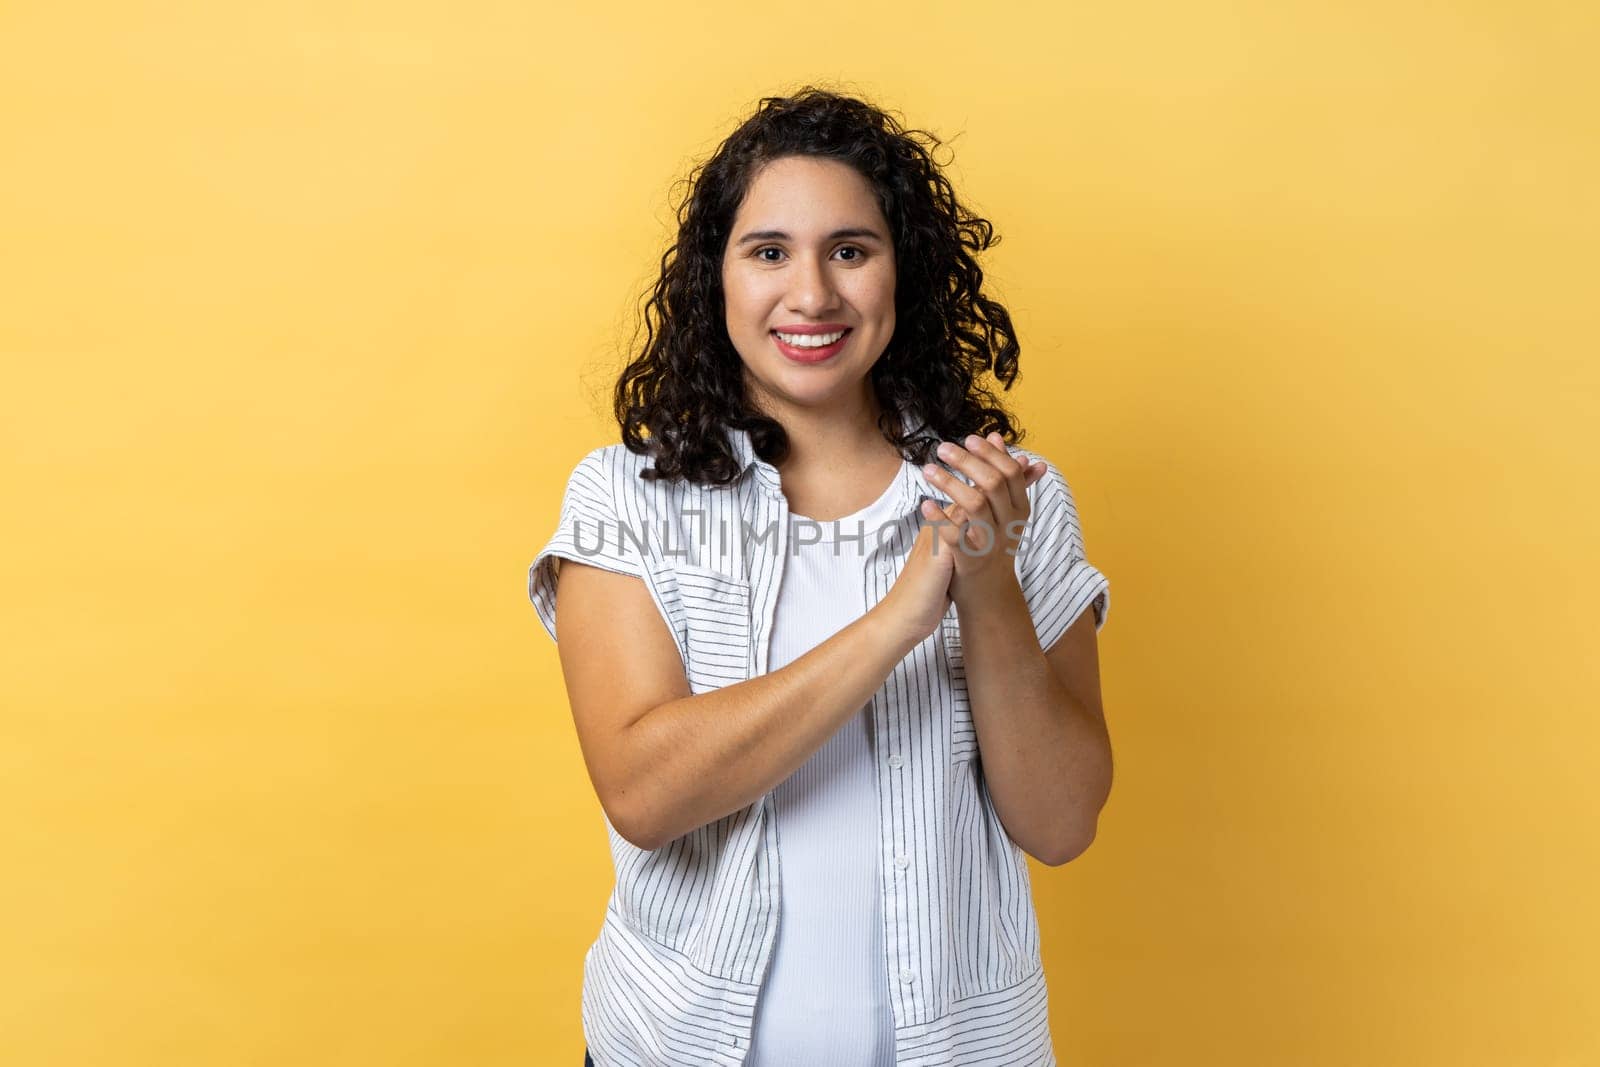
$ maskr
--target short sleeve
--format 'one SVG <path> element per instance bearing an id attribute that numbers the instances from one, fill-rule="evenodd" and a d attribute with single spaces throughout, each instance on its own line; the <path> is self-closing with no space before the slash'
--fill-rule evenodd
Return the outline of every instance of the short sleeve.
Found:
<path id="1" fill-rule="evenodd" d="M 1017 573 L 1042 649 L 1049 650 L 1087 608 L 1094 610 L 1096 633 L 1104 627 L 1109 608 L 1109 580 L 1087 560 L 1079 519 L 1070 487 L 1057 467 L 1037 455 L 1032 457 L 1048 464 L 1046 473 L 1030 489 L 1030 515 L 1017 555 Z"/>
<path id="2" fill-rule="evenodd" d="M 570 475 L 565 489 L 554 534 L 532 562 L 528 571 L 527 594 L 552 641 L 556 640 L 556 603 L 558 559 L 565 558 L 634 577 L 644 577 L 644 561 L 637 542 L 619 519 L 618 493 L 627 489 L 628 468 L 617 462 L 615 445 L 595 449 L 583 458 Z"/>

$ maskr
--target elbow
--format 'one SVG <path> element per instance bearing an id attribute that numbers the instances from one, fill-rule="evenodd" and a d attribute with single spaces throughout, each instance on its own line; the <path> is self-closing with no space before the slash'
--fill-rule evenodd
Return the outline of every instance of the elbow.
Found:
<path id="1" fill-rule="evenodd" d="M 632 846 L 645 851 L 653 851 L 665 842 L 659 837 L 659 820 L 651 817 L 654 806 L 649 803 L 646 792 L 636 784 L 625 788 L 613 787 L 600 797 L 607 821 L 613 831 Z"/>
<path id="2" fill-rule="evenodd" d="M 617 758 L 607 765 L 605 777 L 595 776 L 595 784 L 608 822 L 614 832 L 629 844 L 643 851 L 654 851 L 670 839 L 662 837 L 661 805 L 653 799 L 652 783 L 634 769 L 641 754 L 629 744 L 637 742 L 637 732 L 630 727 L 614 750 Z"/>
<path id="3" fill-rule="evenodd" d="M 1041 858 L 1041 862 L 1053 867 L 1063 865 L 1082 855 L 1090 846 L 1096 837 L 1099 815 L 1105 804 L 1110 792 L 1109 767 L 1104 791 L 1092 809 L 1084 813 L 1067 832 L 1049 858 Z"/>
<path id="4" fill-rule="evenodd" d="M 646 851 L 653 851 L 665 843 L 660 837 L 655 821 L 646 817 L 647 813 L 641 810 L 645 806 L 638 803 L 637 790 L 632 797 L 616 796 L 611 802 L 602 804 L 612 829 L 627 842 L 637 848 Z"/>
<path id="5" fill-rule="evenodd" d="M 634 847 L 644 851 L 653 851 L 661 845 L 655 834 L 647 824 L 635 817 L 612 816 L 612 808 L 606 807 L 607 819 L 615 833 Z"/>
<path id="6" fill-rule="evenodd" d="M 611 832 L 635 847 L 643 847 L 640 843 L 641 837 L 633 827 L 632 823 L 614 812 L 610 806 L 602 804 L 606 820 Z"/>
<path id="7" fill-rule="evenodd" d="M 1064 865 L 1082 855 L 1092 843 L 1095 837 L 1096 827 L 1091 823 L 1086 832 L 1079 834 L 1068 841 L 1064 847 L 1059 847 L 1047 856 L 1039 858 L 1048 866 L 1055 867 Z"/>

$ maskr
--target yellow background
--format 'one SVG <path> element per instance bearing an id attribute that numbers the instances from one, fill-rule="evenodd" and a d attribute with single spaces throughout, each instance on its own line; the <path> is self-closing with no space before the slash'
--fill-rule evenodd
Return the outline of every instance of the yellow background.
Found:
<path id="1" fill-rule="evenodd" d="M 1595 7 L 1582 3 L 933 5 L 61 4 L 0 5 L 0 405 L 6 535 L 0 736 L 0 1064 L 133 1066 L 478 1067 L 581 1063 L 580 968 L 613 882 L 605 836 L 564 699 L 557 656 L 525 598 L 525 567 L 552 530 L 565 476 L 585 451 L 615 439 L 607 392 L 669 232 L 671 186 L 765 95 L 813 81 L 864 95 L 952 141 L 951 179 L 1003 235 L 985 266 L 1024 343 L 1018 415 L 1075 488 L 1091 559 L 1111 578 L 1115 606 L 1100 645 L 1117 780 L 1094 847 L 1068 866 L 1034 869 L 1057 1050 L 1064 1066 L 1600 1064 L 1600 836 L 1597 832 L 1600 413 Z"/>

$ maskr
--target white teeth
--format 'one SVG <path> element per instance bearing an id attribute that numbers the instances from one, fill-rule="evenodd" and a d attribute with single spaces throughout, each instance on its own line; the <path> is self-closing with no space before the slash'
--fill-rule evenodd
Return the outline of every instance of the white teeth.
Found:
<path id="1" fill-rule="evenodd" d="M 835 342 L 844 336 L 844 331 L 834 333 L 818 335 L 804 335 L 790 334 L 774 331 L 778 337 L 788 344 L 795 347 L 811 348 L 824 347 Z"/>

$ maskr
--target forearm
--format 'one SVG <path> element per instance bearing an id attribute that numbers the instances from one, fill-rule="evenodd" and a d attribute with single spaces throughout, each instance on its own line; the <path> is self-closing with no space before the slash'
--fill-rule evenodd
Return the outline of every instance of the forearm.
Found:
<path id="1" fill-rule="evenodd" d="M 1023 849 L 1045 863 L 1062 863 L 1079 853 L 1094 837 L 1097 819 L 1111 789 L 1112 761 L 1109 737 L 1101 718 L 1075 700 L 1061 683 L 1041 649 L 1020 587 L 977 605 L 958 609 L 967 686 L 985 780 L 994 807 L 1010 837 Z"/>
<path id="2" fill-rule="evenodd" d="M 749 805 L 791 775 L 853 715 L 859 712 L 912 647 L 876 608 L 781 669 L 710 692 L 674 700 L 653 709 L 628 728 L 626 744 L 632 765 L 637 803 L 632 824 L 644 838 L 643 847 L 654 848 Z"/>

